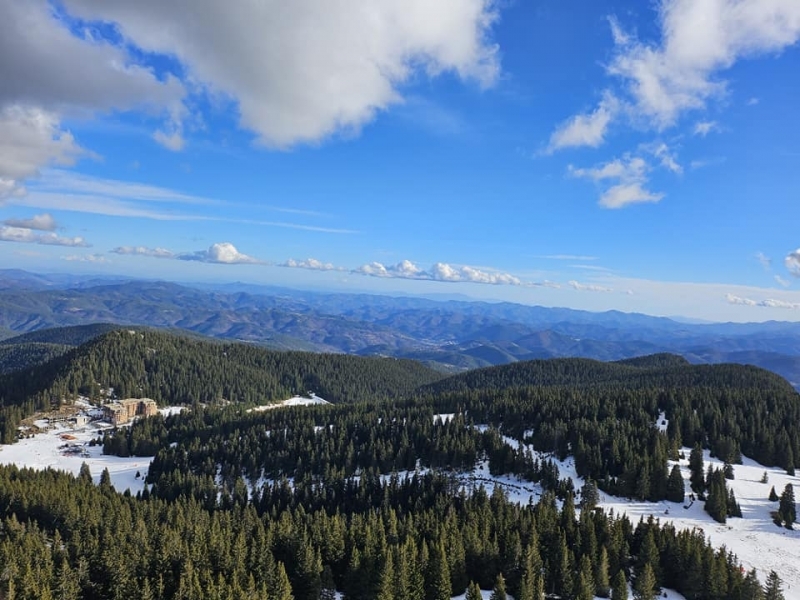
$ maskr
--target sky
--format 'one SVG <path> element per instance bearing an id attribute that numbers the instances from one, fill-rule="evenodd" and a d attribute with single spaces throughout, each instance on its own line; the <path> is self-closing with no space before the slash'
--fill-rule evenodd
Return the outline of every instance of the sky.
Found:
<path id="1" fill-rule="evenodd" d="M 185 282 L 243 282 L 322 290 L 458 296 L 592 310 L 616 310 L 721 321 L 800 320 L 800 3 L 796 0 L 318 0 L 228 0 L 0 0 L 0 268 L 154 278 Z"/>

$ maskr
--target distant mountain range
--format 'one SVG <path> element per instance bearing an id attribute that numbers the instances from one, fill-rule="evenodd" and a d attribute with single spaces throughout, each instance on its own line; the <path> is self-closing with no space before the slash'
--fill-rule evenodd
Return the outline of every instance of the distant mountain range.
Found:
<path id="1" fill-rule="evenodd" d="M 215 338 L 244 341 L 272 348 L 390 356 L 416 359 L 442 370 L 455 371 L 539 358 L 572 357 L 617 360 L 661 352 L 679 354 L 693 364 L 731 362 L 761 366 L 781 375 L 800 388 L 800 324 L 787 322 L 694 324 L 667 318 L 615 311 L 597 313 L 569 309 L 461 300 L 440 300 L 360 294 L 322 293 L 243 284 L 190 286 L 158 281 L 102 280 L 63 275 L 40 275 L 18 270 L 0 270 L 0 339 L 49 328 L 104 323 L 180 329 Z M 46 336 L 23 341 L 75 345 Z"/>

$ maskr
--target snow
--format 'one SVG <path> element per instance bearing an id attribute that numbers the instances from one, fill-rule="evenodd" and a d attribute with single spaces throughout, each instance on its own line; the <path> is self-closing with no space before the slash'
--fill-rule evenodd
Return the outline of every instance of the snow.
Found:
<path id="1" fill-rule="evenodd" d="M 258 412 L 292 406 L 324 405 L 331 403 L 312 393 L 311 397 L 299 396 L 295 396 L 283 401 L 271 404 L 259 406 L 249 410 L 246 412 Z"/>
<path id="2" fill-rule="evenodd" d="M 94 422 L 84 427 L 75 429 L 63 423 L 53 423 L 51 429 L 28 438 L 23 439 L 12 445 L 0 445 L 0 464 L 13 465 L 41 470 L 51 468 L 78 475 L 84 461 L 89 466 L 94 482 L 98 483 L 103 470 L 108 468 L 113 487 L 121 493 L 127 490 L 134 494 L 144 489 L 144 478 L 149 468 L 151 460 L 145 457 L 119 457 L 102 455 L 102 445 L 89 446 L 89 441 L 102 437 L 105 431 L 112 429 L 111 424 Z M 163 410 L 172 413 L 180 411 L 182 407 L 168 407 Z M 75 438 L 68 441 L 61 438 L 65 433 Z M 72 453 L 65 452 L 68 446 Z M 136 478 L 136 472 L 140 472 L 140 477 Z M 52 425 L 47 421 L 46 428 Z"/>
<path id="3" fill-rule="evenodd" d="M 173 415 L 181 413 L 186 407 L 180 406 L 171 406 L 169 407 L 160 408 L 158 412 L 165 418 Z"/>
<path id="4" fill-rule="evenodd" d="M 699 528 L 715 548 L 725 547 L 736 555 L 746 570 L 755 568 L 761 581 L 765 582 L 770 570 L 775 570 L 783 579 L 786 598 L 800 598 L 800 530 L 791 531 L 777 526 L 772 522 L 770 512 L 777 509 L 778 502 L 769 502 L 768 497 L 771 486 L 779 496 L 787 483 L 800 485 L 800 478 L 788 475 L 780 468 L 767 468 L 748 458 L 743 458 L 743 465 L 733 465 L 735 479 L 725 481 L 733 490 L 742 510 L 743 518 L 729 518 L 724 525 L 716 522 L 704 511 L 704 502 L 697 500 L 687 509 L 690 494 L 688 460 L 691 449 L 685 447 L 682 452 L 685 457 L 679 461 L 686 488 L 686 501 L 684 505 L 668 502 L 641 502 L 601 493 L 599 506 L 607 511 L 613 509 L 616 515 L 625 514 L 635 523 L 641 518 L 647 519 L 651 516 L 663 524 L 670 523 L 680 530 Z M 471 473 L 460 477 L 465 486 L 483 484 L 490 494 L 498 484 L 504 489 L 510 501 L 525 504 L 537 501 L 542 492 L 541 486 L 512 475 L 494 476 L 489 474 L 487 461 L 481 461 Z M 522 447 L 533 452 L 540 460 L 549 459 L 557 465 L 560 479 L 570 478 L 577 494 L 586 481 L 577 475 L 573 457 L 561 461 L 550 454 L 534 451 L 532 447 L 507 436 L 502 436 L 505 443 L 517 449 Z M 722 468 L 724 463 L 714 457 L 706 450 L 704 454 L 704 470 L 711 464 L 716 468 Z M 768 484 L 760 482 L 765 471 L 768 476 Z M 475 425 L 481 432 L 488 429 L 488 425 Z M 660 414 L 657 424 L 666 419 Z M 674 594 L 671 598 L 681 598 L 679 594 Z M 676 462 L 669 462 L 669 469 Z M 576 505 L 581 498 L 577 495 Z"/>
<path id="5" fill-rule="evenodd" d="M 682 452 L 686 458 L 679 461 L 686 488 L 686 501 L 683 505 L 665 501 L 656 503 L 631 501 L 601 494 L 601 505 L 605 510 L 614 509 L 615 513 L 623 513 L 636 522 L 641 516 L 646 519 L 651 515 L 664 523 L 670 523 L 679 529 L 700 529 L 713 546 L 718 548 L 724 546 L 735 554 L 746 569 L 755 568 L 761 580 L 765 581 L 770 570 L 774 570 L 782 577 L 787 598 L 800 598 L 800 530 L 791 531 L 775 525 L 770 516 L 771 511 L 777 510 L 777 502 L 769 502 L 768 497 L 772 485 L 779 496 L 788 482 L 796 486 L 800 481 L 797 476 L 790 476 L 779 468 L 767 468 L 750 459 L 743 458 L 743 465 L 733 465 L 735 480 L 726 480 L 727 485 L 732 488 L 742 510 L 743 518 L 729 518 L 724 525 L 716 522 L 705 512 L 702 501 L 696 501 L 687 508 L 690 494 L 688 460 L 691 449 L 685 447 Z M 704 469 L 710 464 L 722 469 L 723 463 L 704 451 Z M 768 484 L 760 481 L 765 471 L 768 475 Z"/>
<path id="6" fill-rule="evenodd" d="M 453 420 L 455 416 L 455 413 L 441 413 L 433 415 L 433 422 L 435 423 L 439 422 L 442 424 L 446 424 Z"/>
<path id="7" fill-rule="evenodd" d="M 661 412 L 658 417 L 656 421 L 655 425 L 662 433 L 666 433 L 669 425 L 669 421 L 666 417 L 666 412 Z"/>

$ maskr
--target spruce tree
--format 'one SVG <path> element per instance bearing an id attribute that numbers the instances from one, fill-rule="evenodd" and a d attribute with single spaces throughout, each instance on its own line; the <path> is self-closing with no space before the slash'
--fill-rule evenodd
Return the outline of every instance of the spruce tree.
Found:
<path id="1" fill-rule="evenodd" d="M 775 502 L 779 500 L 779 497 L 776 492 L 775 489 L 774 485 L 773 485 L 770 491 L 768 499 L 772 502 Z"/>
<path id="2" fill-rule="evenodd" d="M 782 588 L 782 580 L 774 570 L 771 570 L 768 576 L 764 592 L 764 600 L 785 600 Z"/>
<path id="3" fill-rule="evenodd" d="M 612 583 L 612 591 L 611 596 L 612 600 L 628 600 L 629 595 L 628 592 L 628 583 L 623 569 L 619 569 L 613 578 Z"/>
<path id="4" fill-rule="evenodd" d="M 602 598 L 607 598 L 610 592 L 609 575 L 609 567 L 608 554 L 605 546 L 602 546 L 601 548 L 599 557 L 594 567 L 595 589 L 595 594 Z"/>
<path id="5" fill-rule="evenodd" d="M 284 565 L 282 562 L 277 562 L 272 578 L 270 600 L 293 600 L 292 588 Z"/>
<path id="6" fill-rule="evenodd" d="M 647 563 L 636 578 L 633 588 L 634 596 L 635 600 L 654 600 L 656 595 L 656 578 L 650 563 Z"/>
<path id="7" fill-rule="evenodd" d="M 685 489 L 684 482 L 679 465 L 675 464 L 672 468 L 667 482 L 666 499 L 672 502 L 683 503 L 685 496 Z"/>
<path id="8" fill-rule="evenodd" d="M 574 594 L 575 600 L 594 600 L 595 594 L 595 586 L 591 562 L 588 556 L 584 555 L 581 559 L 577 585 Z"/>
<path id="9" fill-rule="evenodd" d="M 499 573 L 496 579 L 494 587 L 491 595 L 489 600 L 507 600 L 507 596 L 504 577 L 503 577 L 502 573 Z"/>
<path id="10" fill-rule="evenodd" d="M 468 587 L 466 595 L 465 600 L 482 600 L 482 596 L 481 591 L 477 583 L 471 581 Z"/>
<path id="11" fill-rule="evenodd" d="M 796 508 L 793 484 L 787 483 L 783 492 L 780 498 L 779 515 L 784 525 L 789 529 L 793 529 L 793 525 L 796 520 Z"/>
<path id="12" fill-rule="evenodd" d="M 705 478 L 702 448 L 698 442 L 692 450 L 689 458 L 690 480 L 692 490 L 699 495 L 703 494 L 705 490 Z"/>
<path id="13" fill-rule="evenodd" d="M 764 600 L 764 591 L 758 579 L 755 569 L 751 569 L 746 576 L 742 584 L 740 594 L 741 600 Z"/>

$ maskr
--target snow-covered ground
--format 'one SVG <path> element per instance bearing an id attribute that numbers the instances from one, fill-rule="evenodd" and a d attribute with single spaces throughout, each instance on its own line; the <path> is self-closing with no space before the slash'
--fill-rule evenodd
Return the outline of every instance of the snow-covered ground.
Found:
<path id="1" fill-rule="evenodd" d="M 455 417 L 455 413 L 440 413 L 434 415 L 433 419 L 434 423 L 441 422 L 442 424 L 446 424 L 450 422 Z"/>
<path id="2" fill-rule="evenodd" d="M 12 445 L 0 445 L 0 464 L 14 464 L 20 467 L 43 469 L 51 468 L 64 471 L 77 475 L 84 461 L 89 466 L 95 483 L 99 482 L 102 471 L 108 468 L 113 486 L 121 493 L 128 489 L 133 495 L 144 489 L 144 478 L 150 465 L 150 459 L 139 457 L 123 458 L 103 455 L 101 445 L 89 446 L 89 441 L 103 436 L 104 431 L 112 427 L 108 424 L 94 423 L 79 429 L 73 429 L 58 423 L 52 429 L 29 438 L 23 439 Z M 75 439 L 61 439 L 64 434 Z M 73 452 L 67 452 L 67 444 Z M 141 477 L 136 477 L 137 471 Z"/>
<path id="3" fill-rule="evenodd" d="M 746 569 L 756 568 L 760 579 L 764 582 L 770 570 L 775 570 L 783 580 L 786 598 L 800 598 L 800 530 L 791 531 L 775 525 L 772 521 L 770 512 L 778 509 L 778 503 L 768 501 L 769 490 L 774 486 L 777 494 L 781 494 L 788 482 L 797 487 L 800 480 L 777 468 L 767 468 L 745 457 L 742 465 L 733 465 L 735 478 L 726 482 L 733 490 L 742 510 L 743 518 L 729 518 L 724 525 L 716 522 L 705 512 L 702 501 L 696 501 L 690 506 L 689 497 L 690 493 L 688 459 L 691 449 L 683 448 L 684 459 L 679 461 L 686 488 L 686 500 L 683 505 L 665 501 L 656 503 L 630 501 L 601 494 L 601 506 L 606 510 L 614 508 L 615 513 L 625 513 L 635 522 L 641 517 L 647 518 L 651 515 L 664 523 L 668 522 L 680 529 L 700 529 L 714 547 L 724 547 L 736 554 Z M 722 469 L 723 462 L 711 458 L 709 452 L 704 451 L 704 468 L 710 464 Z M 768 484 L 760 482 L 765 471 L 768 477 Z"/>
<path id="4" fill-rule="evenodd" d="M 724 525 L 716 522 L 704 511 L 704 503 L 699 500 L 690 505 L 689 497 L 690 493 L 688 459 L 691 449 L 685 447 L 682 451 L 685 458 L 679 461 L 686 489 L 686 501 L 682 504 L 667 502 L 646 502 L 634 501 L 601 493 L 600 507 L 606 510 L 614 509 L 615 514 L 626 514 L 635 524 L 641 518 L 654 517 L 664 523 L 669 522 L 679 529 L 700 529 L 715 548 L 725 547 L 736 555 L 747 570 L 755 568 L 763 584 L 770 570 L 775 570 L 783 580 L 786 598 L 800 598 L 800 529 L 791 531 L 775 525 L 769 513 L 778 509 L 778 503 L 767 500 L 772 485 L 779 497 L 787 484 L 800 485 L 800 479 L 778 468 L 767 468 L 748 458 L 743 458 L 743 465 L 733 465 L 735 479 L 725 481 L 733 490 L 742 510 L 743 518 L 729 518 Z M 490 494 L 496 485 L 502 486 L 511 501 L 527 504 L 531 499 L 536 503 L 542 492 L 541 487 L 514 476 L 492 477 L 488 471 L 488 465 L 485 461 L 479 463 L 471 474 L 475 486 L 482 483 Z M 559 477 L 572 479 L 574 487 L 578 492 L 586 482 L 577 475 L 573 457 L 561 461 L 547 454 L 533 451 L 538 458 L 551 460 L 559 467 Z M 704 455 L 704 469 L 710 464 L 722 469 L 723 463 L 705 450 Z M 504 435 L 504 442 L 518 449 L 522 443 Z M 662 413 L 655 425 L 666 430 L 665 417 Z M 769 483 L 760 483 L 765 471 Z M 478 425 L 479 430 L 486 430 L 488 426 Z M 462 480 L 469 480 L 470 476 L 465 476 Z"/>
<path id="5" fill-rule="evenodd" d="M 311 397 L 295 396 L 283 401 L 271 404 L 259 406 L 247 411 L 250 412 L 258 412 L 292 406 L 302 406 L 326 404 L 331 404 L 315 394 L 311 394 Z"/>

